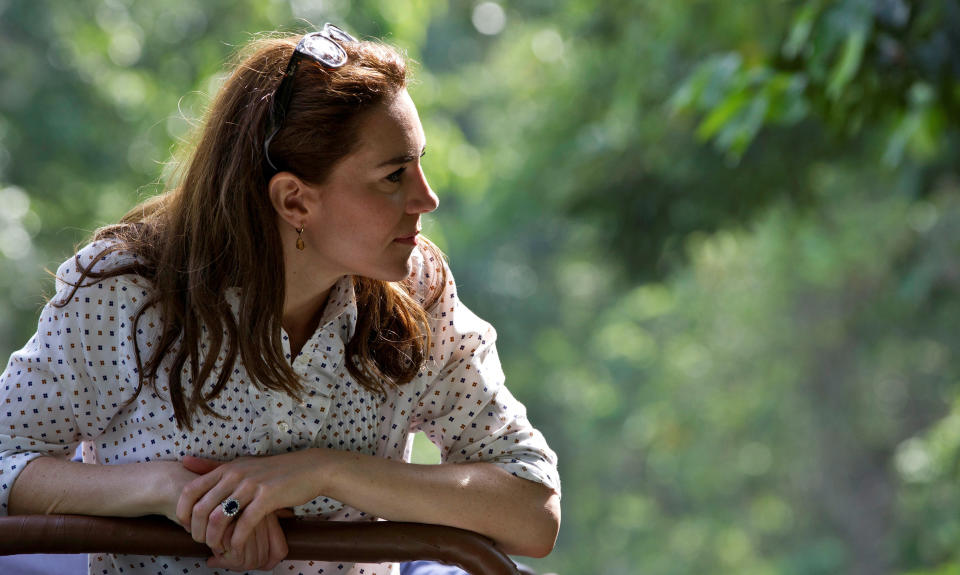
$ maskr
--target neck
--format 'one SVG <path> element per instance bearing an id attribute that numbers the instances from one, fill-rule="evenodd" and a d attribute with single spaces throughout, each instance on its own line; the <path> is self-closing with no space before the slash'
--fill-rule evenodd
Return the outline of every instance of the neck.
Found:
<path id="1" fill-rule="evenodd" d="M 341 276 L 316 273 L 305 264 L 303 251 L 295 254 L 285 253 L 285 295 L 281 324 L 290 339 L 292 355 L 294 356 L 314 331 L 322 318 L 328 296 L 332 287 Z"/>
<path id="2" fill-rule="evenodd" d="M 319 292 L 308 294 L 291 291 L 291 286 L 287 285 L 287 295 L 285 299 L 283 315 L 281 323 L 284 329 L 292 339 L 296 336 L 310 337 L 322 317 L 330 290 L 330 286 Z"/>

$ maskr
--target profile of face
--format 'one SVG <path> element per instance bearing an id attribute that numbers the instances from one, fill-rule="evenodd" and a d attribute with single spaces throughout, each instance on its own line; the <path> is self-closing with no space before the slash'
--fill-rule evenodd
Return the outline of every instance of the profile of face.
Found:
<path id="1" fill-rule="evenodd" d="M 313 185 L 297 180 L 304 187 L 301 206 L 290 215 L 280 214 L 292 227 L 303 226 L 304 251 L 290 251 L 288 262 L 296 266 L 298 274 L 307 274 L 324 284 L 344 275 L 356 275 L 380 280 L 397 281 L 404 279 L 411 271 L 410 259 L 421 229 L 421 216 L 438 208 L 438 199 L 427 183 L 420 160 L 425 152 L 425 135 L 415 106 L 406 90 L 402 90 L 366 114 L 359 125 L 359 141 L 354 151 L 339 161 L 322 185 Z"/>

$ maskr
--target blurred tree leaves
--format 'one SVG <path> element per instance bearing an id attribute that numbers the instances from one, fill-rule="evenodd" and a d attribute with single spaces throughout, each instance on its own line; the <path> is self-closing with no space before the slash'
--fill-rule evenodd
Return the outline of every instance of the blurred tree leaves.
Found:
<path id="1" fill-rule="evenodd" d="M 960 69 L 960 5 L 954 0 L 912 2 L 905 0 L 845 0 L 834 2 L 812 1 L 799 3 L 780 49 L 756 61 L 746 62 L 735 52 L 703 62 L 674 98 L 674 110 L 707 112 L 698 129 L 698 137 L 711 141 L 733 161 L 739 160 L 764 124 L 795 124 L 812 113 L 849 136 L 873 128 L 879 130 L 878 138 L 887 142 L 883 160 L 889 166 L 901 165 L 906 153 L 926 162 L 936 158 L 943 143 L 957 139 L 956 129 L 960 114 L 960 96 L 956 87 Z"/>
<path id="2" fill-rule="evenodd" d="M 40 291 L 50 284 L 37 268 L 57 265 L 93 227 L 113 220 L 141 197 L 155 191 L 175 145 L 188 139 L 231 51 L 261 30 L 299 30 L 330 19 L 363 36 L 385 37 L 417 60 L 411 89 L 429 140 L 425 168 L 443 204 L 426 229 L 448 252 L 465 302 L 498 328 L 500 353 L 513 390 L 561 456 L 565 519 L 557 550 L 536 566 L 564 573 L 945 574 L 957 572 L 960 528 L 957 334 L 960 249 L 957 156 L 960 12 L 956 1 L 857 0 L 772 2 L 522 1 L 501 4 L 431 0 L 389 2 L 77 0 L 71 3 L 8 0 L 0 5 L 0 349 L 10 352 L 33 332 Z"/>

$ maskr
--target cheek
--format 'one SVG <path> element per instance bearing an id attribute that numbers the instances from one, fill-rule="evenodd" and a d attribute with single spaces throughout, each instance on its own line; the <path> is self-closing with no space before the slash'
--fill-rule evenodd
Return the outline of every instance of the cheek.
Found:
<path id="1" fill-rule="evenodd" d="M 358 201 L 353 204 L 352 218 L 373 227 L 390 227 L 395 226 L 404 213 L 404 208 L 402 202 L 402 194 L 392 194 L 376 193 L 369 196 L 362 201 Z"/>
<path id="2" fill-rule="evenodd" d="M 329 206 L 325 214 L 326 231 L 336 237 L 329 239 L 340 242 L 345 241 L 365 243 L 381 243 L 386 238 L 392 239 L 396 232 L 398 224 L 403 215 L 403 208 L 393 196 L 381 194 L 363 198 L 355 198 L 351 201 Z"/>

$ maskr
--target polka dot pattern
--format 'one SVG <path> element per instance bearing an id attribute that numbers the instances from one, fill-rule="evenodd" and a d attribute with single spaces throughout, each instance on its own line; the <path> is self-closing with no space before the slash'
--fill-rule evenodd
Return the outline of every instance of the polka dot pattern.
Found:
<path id="1" fill-rule="evenodd" d="M 29 460 L 42 455 L 69 455 L 80 441 L 85 463 L 107 464 L 182 459 L 186 454 L 228 461 L 243 455 L 272 455 L 316 446 L 409 461 L 414 433 L 421 430 L 441 449 L 444 462 L 493 462 L 517 476 L 560 490 L 555 457 L 540 433 L 528 423 L 524 407 L 507 390 L 497 354 L 494 329 L 459 302 L 451 273 L 446 269 L 447 284 L 431 318 L 432 342 L 427 363 L 412 382 L 383 394 L 371 392 L 352 379 L 345 366 L 345 347 L 356 327 L 357 307 L 351 278 L 343 277 L 333 288 L 318 329 L 293 359 L 284 334 L 284 353 L 308 390 L 300 402 L 285 394 L 257 388 L 238 361 L 223 393 L 208 405 L 224 418 L 196 414 L 192 431 L 178 429 L 162 380 L 157 390 L 145 390 L 131 402 L 138 380 L 131 330 L 134 315 L 151 292 L 149 282 L 131 274 L 81 286 L 63 309 L 48 305 L 42 311 L 36 335 L 12 356 L 0 379 L 0 514 L 6 514 L 10 487 Z M 194 558 L 89 555 L 90 574 L 220 573 Z M 311 561 L 284 561 L 273 572 L 308 575 L 350 574 L 381 575 L 399 573 L 396 564 L 342 564 Z M 349 521 L 371 521 L 377 518 L 323 495 L 295 509 L 297 515 Z M 70 294 L 70 283 L 79 278 L 77 264 L 88 265 L 105 245 L 96 241 L 59 267 L 56 301 Z M 422 301 L 440 276 L 445 262 L 429 260 L 415 251 L 413 278 Z M 160 338 L 160 322 L 155 312 L 148 311 L 138 324 L 138 342 L 145 357 Z M 95 267 L 102 270 L 131 261 L 132 254 L 114 253 Z M 238 311 L 239 291 L 227 290 L 226 299 Z M 202 386 L 212 389 L 223 358 L 218 356 L 217 370 Z M 187 395 L 193 383 L 185 369 L 183 379 Z"/>

